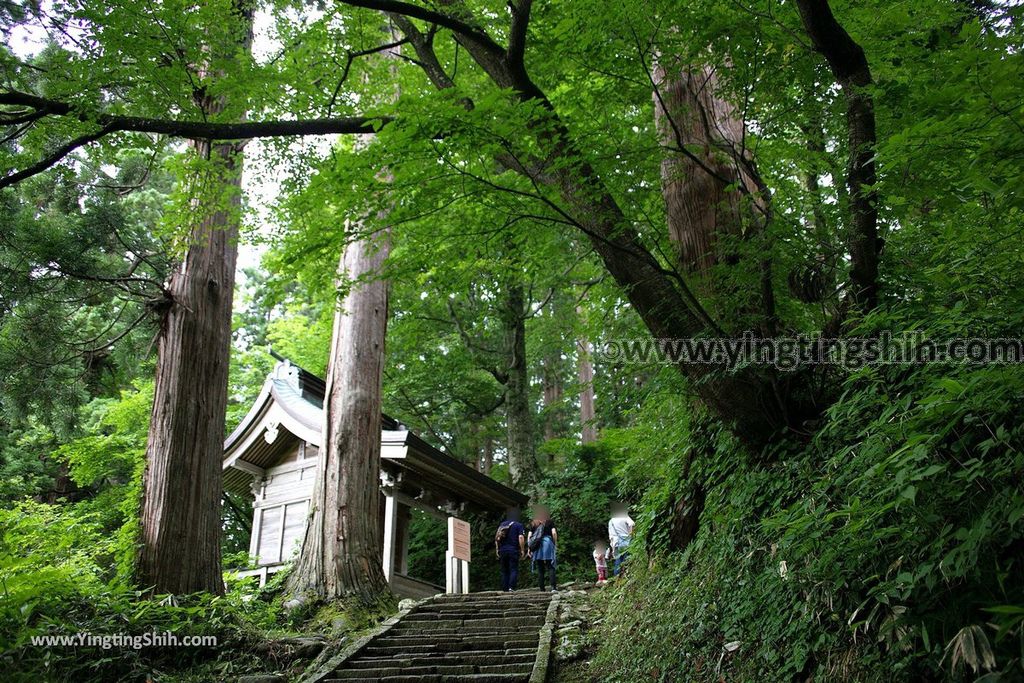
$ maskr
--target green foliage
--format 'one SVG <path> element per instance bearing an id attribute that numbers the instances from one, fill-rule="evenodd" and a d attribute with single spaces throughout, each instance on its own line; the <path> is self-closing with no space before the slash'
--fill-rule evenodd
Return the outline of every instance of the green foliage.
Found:
<path id="1" fill-rule="evenodd" d="M 136 474 L 142 464 L 153 398 L 153 382 L 145 382 L 130 391 L 123 391 L 119 400 L 97 398 L 82 410 L 81 429 L 88 434 L 60 446 L 54 453 L 54 457 L 67 463 L 71 477 L 80 487 L 99 487 L 105 484 L 124 484 Z"/>
<path id="2" fill-rule="evenodd" d="M 47 553 L 61 564 L 44 565 L 40 554 L 14 560 L 6 543 L 0 561 L 7 593 L 0 605 L 0 647 L 8 681 L 48 680 L 132 681 L 159 671 L 206 671 L 198 678 L 208 680 L 265 666 L 250 649 L 275 620 L 271 606 L 244 591 L 231 591 L 225 596 L 157 596 L 149 599 L 121 583 L 103 581 L 95 564 L 111 549 L 95 528 L 83 529 L 93 522 L 83 516 L 76 519 L 62 519 L 51 510 L 22 510 L 16 534 L 46 535 L 24 518 L 30 516 L 67 535 L 61 547 Z M 188 636 L 215 636 L 216 646 L 180 647 L 131 647 L 43 646 L 32 643 L 33 637 L 90 634 L 101 637 L 119 635 L 136 637 L 170 632 L 180 638 Z M 98 544 L 95 553 L 83 550 L 90 541 Z M 8 526 L 7 513 L 0 522 Z"/>
<path id="3" fill-rule="evenodd" d="M 35 415 L 57 433 L 66 436 L 73 430 L 77 409 L 94 396 L 114 397 L 140 372 L 141 352 L 154 335 L 146 303 L 156 295 L 169 266 L 161 242 L 153 235 L 169 180 L 165 173 L 151 172 L 153 156 L 146 157 L 141 150 L 127 148 L 119 151 L 115 173 L 107 174 L 96 160 L 76 173 L 67 170 L 49 177 L 36 178 L 0 196 L 0 211 L 6 230 L 0 246 L 0 371 L 6 379 L 0 389 L 0 417 L 14 425 Z M 121 194 L 116 188 L 136 186 L 136 191 Z"/>
<path id="4" fill-rule="evenodd" d="M 542 493 L 538 500 L 549 508 L 558 530 L 558 578 L 560 582 L 571 580 L 593 581 L 597 576 L 592 555 L 595 541 L 602 540 L 607 543 L 607 522 L 611 515 L 612 503 L 616 501 L 616 479 L 613 474 L 617 452 L 603 440 L 593 444 L 577 446 L 567 455 L 564 467 L 547 472 L 540 485 Z"/>
<path id="5" fill-rule="evenodd" d="M 591 0 L 535 4 L 528 33 L 527 71 L 548 100 L 527 99 L 493 83 L 448 31 L 417 21 L 454 86 L 440 90 L 427 81 L 407 44 L 401 60 L 352 57 L 384 40 L 380 13 L 350 6 L 313 11 L 280 2 L 265 7 L 274 54 L 262 59 L 203 46 L 237 44 L 242 25 L 230 0 L 196 3 L 81 0 L 33 8 L 0 5 L 0 31 L 28 22 L 54 40 L 30 60 L 0 49 L 6 86 L 67 102 L 78 115 L 35 122 L 0 143 L 0 166 L 19 169 L 93 127 L 96 112 L 197 121 L 200 95 L 229 103 L 216 120 L 393 115 L 372 142 L 343 139 L 326 155 L 288 140 L 267 141 L 264 174 L 290 171 L 264 275 L 249 272 L 236 311 L 229 428 L 243 416 L 272 363 L 266 346 L 319 374 L 324 373 L 335 302 L 353 283 L 335 281 L 339 254 L 352 241 L 390 226 L 394 251 L 381 275 L 392 282 L 384 409 L 467 463 L 494 456 L 493 477 L 505 480 L 502 304 L 511 288 L 525 289 L 531 410 L 547 467 L 541 491 L 560 528 L 562 577 L 591 577 L 590 543 L 603 533 L 611 500 L 632 502 L 638 538 L 631 578 L 610 594 L 598 669 L 613 680 L 907 680 L 1022 675 L 1022 433 L 1016 407 L 1024 388 L 1020 367 L 917 366 L 844 369 L 776 377 L 777 393 L 813 388 L 831 408 L 755 454 L 745 449 L 691 397 L 695 388 L 673 368 L 596 362 L 595 388 L 602 439 L 577 448 L 577 339 L 601 342 L 649 335 L 605 267 L 608 248 L 590 229 L 596 193 L 681 293 L 728 334 L 750 327 L 814 336 L 844 314 L 841 335 L 912 331 L 938 339 L 958 336 L 1019 337 L 1024 326 L 1020 101 L 1024 56 L 1019 3 L 831 1 L 836 18 L 863 47 L 873 75 L 882 255 L 880 309 L 863 320 L 849 309 L 846 275 L 850 239 L 846 99 L 804 32 L 794 4 Z M 0 559 L 7 599 L 0 606 L 4 641 L 23 646 L 26 636 L 67 626 L 107 632 L 110 623 L 233 631 L 244 646 L 246 624 L 282 623 L 265 602 L 195 597 L 177 605 L 139 598 L 125 580 L 134 542 L 137 486 L 149 399 L 141 353 L 153 339 L 160 289 L 195 209 L 193 187 L 172 183 L 174 172 L 210 167 L 195 156 L 166 157 L 162 138 L 123 133 L 0 195 Z M 714 68 L 718 91 L 747 123 L 743 144 L 769 188 L 773 218 L 763 234 L 720 239 L 741 264 L 717 263 L 707 277 L 679 270 L 667 232 L 661 165 L 671 154 L 655 128 L 651 67 Z M 20 648 L 30 668 L 64 677 L 127 678 L 170 663 L 128 655 L 74 658 Z M 432 520 L 414 519 L 410 564 L 439 582 L 443 543 Z M 680 552 L 677 510 L 699 486 L 708 493 L 696 540 Z M 508 36 L 505 3 L 465 0 L 464 10 L 499 40 Z M 825 301 L 809 305 L 787 290 L 787 277 L 809 269 L 823 277 Z M 770 259 L 774 318 L 753 321 L 751 299 L 761 295 L 761 259 Z M 244 501 L 225 525 L 226 551 L 244 549 Z M 473 519 L 474 548 L 488 548 L 497 518 Z M 474 570 L 474 587 L 493 587 L 498 571 Z M 522 164 L 547 166 L 530 181 L 515 169 Z M 209 678 L 235 674 L 229 658 Z"/>
<path id="6" fill-rule="evenodd" d="M 701 680 L 786 680 L 810 676 L 830 680 L 914 680 L 968 676 L 993 669 L 1011 679 L 1022 674 L 1019 646 L 1024 598 L 1019 581 L 1024 524 L 1024 502 L 1018 484 L 1024 465 L 1024 436 L 1014 414 L 1024 375 L 1018 367 L 958 369 L 924 365 L 912 371 L 871 369 L 849 375 L 845 397 L 830 410 L 829 420 L 813 443 L 778 453 L 774 462 L 756 465 L 727 441 L 698 431 L 688 441 L 712 450 L 694 463 L 688 478 L 666 468 L 651 481 L 638 514 L 638 534 L 647 540 L 650 558 L 637 558 L 628 581 L 610 599 L 604 646 L 598 661 L 624 679 Z M 699 536 L 682 555 L 666 552 L 658 520 L 664 521 L 665 501 L 685 496 L 696 481 L 709 488 Z M 623 481 L 636 464 L 625 464 Z"/>
<path id="7" fill-rule="evenodd" d="M 447 547 L 447 530 L 445 522 L 414 508 L 410 522 L 408 558 L 408 575 L 440 586 L 445 586 L 445 571 L 444 560 Z M 490 560 L 490 556 L 482 546 L 476 546 L 483 555 L 481 566 Z"/>

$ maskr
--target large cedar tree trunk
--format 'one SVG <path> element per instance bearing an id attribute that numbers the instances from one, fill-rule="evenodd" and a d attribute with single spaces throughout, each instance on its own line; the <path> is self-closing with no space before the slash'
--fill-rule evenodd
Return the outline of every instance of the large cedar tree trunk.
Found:
<path id="1" fill-rule="evenodd" d="M 137 583 L 158 593 L 223 592 L 220 546 L 222 474 L 221 465 L 224 439 L 232 307 L 240 207 L 241 154 L 231 145 L 195 144 L 196 151 L 217 161 L 217 168 L 208 172 L 207 182 L 222 185 L 217 201 L 226 205 L 209 212 L 193 230 L 186 256 L 167 284 L 170 309 L 165 313 L 159 338 L 154 401 L 147 445 L 141 516 L 141 540 L 137 561 Z"/>
<path id="2" fill-rule="evenodd" d="M 390 228 L 373 238 L 365 237 L 349 243 L 342 258 L 341 271 L 353 285 L 336 310 L 324 404 L 323 448 L 312 500 L 311 514 L 298 563 L 288 583 L 292 595 L 311 595 L 322 600 L 353 596 L 372 604 L 388 589 L 382 568 L 383 540 L 379 523 L 380 449 L 383 363 L 388 310 L 388 281 L 376 277 L 390 250 Z"/>
<path id="3" fill-rule="evenodd" d="M 158 593 L 223 593 L 220 543 L 223 445 L 231 337 L 232 309 L 241 206 L 242 155 L 239 146 L 193 140 L 194 153 L 208 161 L 192 180 L 201 199 L 194 211 L 200 222 L 192 228 L 185 257 L 166 285 L 167 306 L 159 335 L 153 410 L 148 434 L 140 522 L 140 539 L 136 560 L 137 584 Z M 248 55 L 252 41 L 252 7 L 240 0 L 235 3 L 237 43 L 213 47 L 228 53 L 238 50 Z M 226 100 L 196 91 L 196 103 L 209 117 L 224 110 Z"/>
<path id="4" fill-rule="evenodd" d="M 480 471 L 484 474 L 489 476 L 493 465 L 494 443 L 493 439 L 488 435 L 484 440 Z"/>
<path id="5" fill-rule="evenodd" d="M 705 273 L 721 258 L 716 247 L 721 236 L 743 234 L 750 222 L 744 203 L 757 194 L 757 184 L 750 171 L 743 167 L 748 160 L 743 148 L 743 123 L 734 108 L 716 95 L 717 77 L 711 68 L 687 69 L 671 63 L 655 67 L 655 117 L 662 143 L 675 152 L 662 161 L 661 170 L 663 193 L 670 239 L 676 245 L 681 263 L 687 270 Z"/>
<path id="6" fill-rule="evenodd" d="M 564 391 L 561 379 L 560 368 L 560 359 L 557 353 L 551 353 L 544 359 L 543 368 L 543 391 L 542 395 L 545 415 L 544 422 L 544 440 L 549 441 L 558 437 L 560 422 L 560 409 Z"/>
<path id="7" fill-rule="evenodd" d="M 503 322 L 505 333 L 505 348 L 507 355 L 506 410 L 508 464 L 512 485 L 522 490 L 531 490 L 540 479 L 540 470 L 537 462 L 534 438 L 534 418 L 530 402 L 530 389 L 526 350 L 525 309 L 525 294 L 521 284 L 512 281 L 507 287 Z"/>

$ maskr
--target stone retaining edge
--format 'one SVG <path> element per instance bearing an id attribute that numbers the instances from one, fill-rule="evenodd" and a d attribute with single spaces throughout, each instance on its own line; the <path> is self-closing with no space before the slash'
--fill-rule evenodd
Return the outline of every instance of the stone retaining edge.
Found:
<path id="1" fill-rule="evenodd" d="M 318 683 L 325 679 L 347 660 L 358 653 L 375 638 L 386 633 L 398 624 L 403 617 L 413 612 L 422 605 L 433 600 L 433 596 L 419 600 L 405 610 L 401 610 L 393 616 L 384 621 L 376 627 L 359 638 L 348 643 L 335 655 L 317 667 L 314 661 L 310 668 L 316 667 L 312 672 L 308 672 L 300 679 L 298 683 Z"/>
<path id="2" fill-rule="evenodd" d="M 556 592 L 550 601 L 545 617 L 545 622 L 539 633 L 537 650 L 533 670 L 529 679 L 529 683 L 546 683 L 551 656 L 551 649 L 557 617 L 560 596 Z"/>

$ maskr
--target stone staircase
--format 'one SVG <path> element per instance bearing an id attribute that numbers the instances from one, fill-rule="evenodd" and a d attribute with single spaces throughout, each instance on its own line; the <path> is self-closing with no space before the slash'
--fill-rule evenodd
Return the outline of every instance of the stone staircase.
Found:
<path id="1" fill-rule="evenodd" d="M 387 625 L 378 633 L 359 643 L 330 671 L 317 679 L 325 683 L 457 683 L 543 683 L 549 658 L 553 618 L 556 612 L 557 598 L 550 593 L 526 590 L 513 593 L 491 592 L 456 595 L 440 595 L 423 601 Z"/>

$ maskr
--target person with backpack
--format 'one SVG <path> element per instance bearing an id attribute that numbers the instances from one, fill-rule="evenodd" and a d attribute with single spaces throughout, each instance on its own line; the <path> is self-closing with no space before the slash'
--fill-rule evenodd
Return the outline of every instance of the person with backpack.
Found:
<path id="1" fill-rule="evenodd" d="M 510 592 L 515 590 L 517 586 L 519 561 L 526 555 L 524 526 L 519 521 L 519 510 L 515 508 L 508 508 L 506 518 L 499 526 L 495 534 L 495 550 L 500 566 L 502 591 Z"/>
<path id="2" fill-rule="evenodd" d="M 529 552 L 535 568 L 539 575 L 539 587 L 541 591 L 546 590 L 546 583 L 549 576 L 552 592 L 557 591 L 556 572 L 557 542 L 557 530 L 548 510 L 540 505 L 535 512 L 535 517 L 531 524 L 531 530 L 528 542 Z"/>

